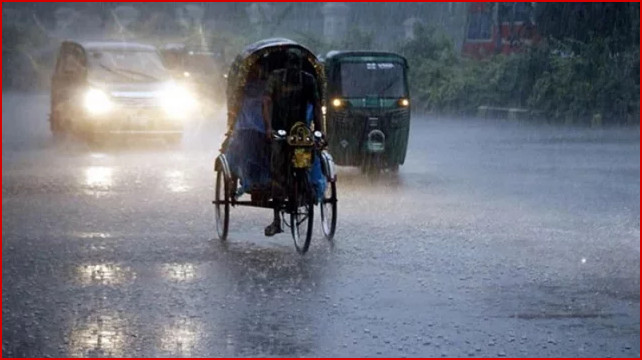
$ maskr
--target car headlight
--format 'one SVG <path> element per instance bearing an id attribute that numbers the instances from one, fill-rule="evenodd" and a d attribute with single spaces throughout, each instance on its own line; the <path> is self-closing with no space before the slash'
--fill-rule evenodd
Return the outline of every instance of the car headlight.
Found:
<path id="1" fill-rule="evenodd" d="M 188 115 L 194 111 L 196 107 L 196 100 L 192 94 L 186 89 L 177 85 L 173 84 L 168 86 L 162 93 L 161 98 L 162 105 L 164 109 L 170 116 L 182 118 Z"/>
<path id="2" fill-rule="evenodd" d="M 84 99 L 84 107 L 90 114 L 94 115 L 98 115 L 106 113 L 112 109 L 113 105 L 108 95 L 104 91 L 97 89 L 92 88 L 88 90 L 85 94 Z"/>

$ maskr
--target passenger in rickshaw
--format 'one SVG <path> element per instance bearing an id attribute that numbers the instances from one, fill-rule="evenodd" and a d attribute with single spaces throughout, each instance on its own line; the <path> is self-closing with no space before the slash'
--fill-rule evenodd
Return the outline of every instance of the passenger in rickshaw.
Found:
<path id="1" fill-rule="evenodd" d="M 273 131 L 282 130 L 288 131 L 295 123 L 303 120 L 309 123 L 312 119 L 314 130 L 322 131 L 321 122 L 320 96 L 318 92 L 315 78 L 309 73 L 302 69 L 303 56 L 298 49 L 288 49 L 286 54 L 285 67 L 272 72 L 268 78 L 263 97 L 263 116 L 267 133 L 270 137 Z M 271 168 L 273 189 L 272 194 L 274 206 L 274 218 L 272 223 L 265 228 L 265 236 L 272 236 L 282 231 L 280 213 L 285 196 L 282 186 L 285 182 L 286 166 L 287 159 L 280 142 L 272 142 L 271 150 Z M 319 160 L 315 158 L 315 163 L 311 172 L 311 181 L 315 186 L 317 194 L 322 194 L 320 187 L 325 186 L 324 179 L 321 173 Z"/>
<path id="2" fill-rule="evenodd" d="M 263 103 L 263 95 L 265 87 L 265 82 L 261 68 L 258 64 L 250 69 L 244 89 L 244 94 L 240 108 L 236 118 L 233 133 L 227 151 L 228 160 L 233 171 L 239 178 L 242 184 L 235 196 L 250 192 L 254 187 L 269 184 L 271 179 L 269 163 L 270 159 L 269 134 L 266 130 L 262 107 Z"/>

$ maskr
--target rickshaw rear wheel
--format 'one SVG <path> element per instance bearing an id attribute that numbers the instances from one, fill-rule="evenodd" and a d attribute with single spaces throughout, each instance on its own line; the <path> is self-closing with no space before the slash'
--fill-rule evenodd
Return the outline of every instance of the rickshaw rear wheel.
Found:
<path id="1" fill-rule="evenodd" d="M 328 241 L 332 241 L 334 237 L 336 227 L 337 215 L 337 207 L 336 184 L 335 180 L 327 183 L 325 192 L 321 200 L 320 209 L 321 221 L 323 234 Z"/>
<path id="2" fill-rule="evenodd" d="M 305 254 L 309 248 L 313 231 L 314 200 L 309 183 L 305 175 L 294 179 L 292 194 L 290 198 L 290 227 L 296 250 L 301 254 Z M 301 230 L 305 230 L 305 234 L 301 234 Z"/>
<path id="3" fill-rule="evenodd" d="M 215 197 L 215 216 L 217 232 L 219 239 L 223 241 L 227 239 L 229 224 L 229 210 L 230 212 L 228 181 L 226 181 L 224 174 L 222 170 L 217 170 L 216 174 Z"/>

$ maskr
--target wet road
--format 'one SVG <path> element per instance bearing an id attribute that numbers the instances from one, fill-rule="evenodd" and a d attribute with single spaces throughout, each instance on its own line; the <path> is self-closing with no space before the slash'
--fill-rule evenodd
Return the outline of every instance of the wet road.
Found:
<path id="1" fill-rule="evenodd" d="M 77 141 L 54 146 L 46 129 L 47 95 L 3 95 L 2 208 L 2 322 L 3 356 L 407 356 L 452 357 L 595 356 L 640 357 L 639 128 L 598 130 L 532 126 L 490 121 L 413 119 L 409 157 L 398 175 L 369 180 L 350 168 L 339 172 L 339 219 L 335 245 L 331 247 L 317 231 L 308 255 L 299 257 L 288 234 L 266 239 L 261 232 L 270 219 L 270 211 L 246 208 L 232 209 L 228 244 L 216 240 L 211 199 L 213 195 L 212 162 L 220 142 L 222 118 L 193 123 L 181 147 L 172 148 L 160 143 L 129 144 L 92 150 Z"/>

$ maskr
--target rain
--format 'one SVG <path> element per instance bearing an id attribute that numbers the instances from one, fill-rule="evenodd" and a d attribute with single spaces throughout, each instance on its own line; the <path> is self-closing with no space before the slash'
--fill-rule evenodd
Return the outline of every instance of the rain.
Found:
<path id="1" fill-rule="evenodd" d="M 434 3 L 4 3 L 2 7 L 2 335 L 2 357 L 640 357 L 640 23 L 639 3 L 440 2 Z"/>

